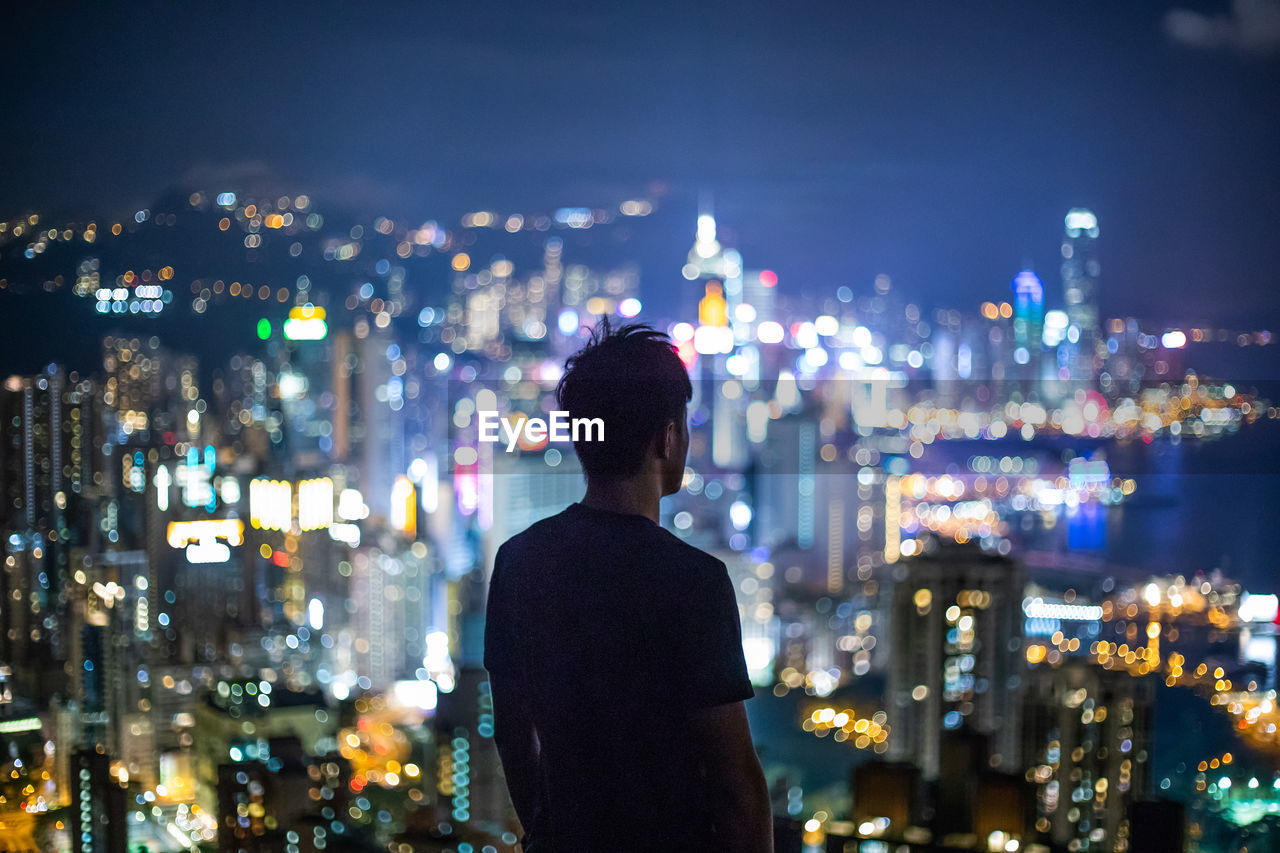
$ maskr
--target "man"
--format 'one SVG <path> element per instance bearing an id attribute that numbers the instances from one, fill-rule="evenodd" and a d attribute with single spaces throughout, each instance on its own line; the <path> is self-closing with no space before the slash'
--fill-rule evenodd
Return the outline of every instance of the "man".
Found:
<path id="1" fill-rule="evenodd" d="M 617 851 L 772 851 L 771 821 L 765 780 L 753 748 L 743 702 L 754 694 L 748 681 L 732 584 L 723 562 L 681 541 L 659 526 L 659 499 L 680 489 L 689 442 L 686 408 L 693 391 L 686 371 L 666 336 L 642 324 L 612 329 L 603 319 L 588 344 L 568 361 L 556 397 L 570 418 L 600 418 L 604 425 L 603 441 L 583 430 L 574 445 L 588 481 L 584 499 L 507 541 L 497 552 L 488 601 L 484 658 L 493 691 L 496 741 L 528 853 L 613 853 Z"/>

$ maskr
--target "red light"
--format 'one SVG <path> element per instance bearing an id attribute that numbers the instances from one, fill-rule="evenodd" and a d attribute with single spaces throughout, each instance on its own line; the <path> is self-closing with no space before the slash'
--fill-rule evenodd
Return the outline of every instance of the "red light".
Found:
<path id="1" fill-rule="evenodd" d="M 777 274 L 770 270 L 764 270 L 760 272 L 759 277 L 761 284 L 766 287 L 774 287 L 777 283 Z"/>
<path id="2" fill-rule="evenodd" d="M 282 551 L 274 551 L 271 558 L 274 564 L 280 567 L 287 567 L 289 563 L 289 559 L 288 554 Z"/>

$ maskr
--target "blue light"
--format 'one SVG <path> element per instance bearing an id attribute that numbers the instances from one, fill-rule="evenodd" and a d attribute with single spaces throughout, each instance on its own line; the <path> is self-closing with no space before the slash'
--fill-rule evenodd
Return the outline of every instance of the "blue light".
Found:
<path id="1" fill-rule="evenodd" d="M 219 206 L 230 207 L 235 205 L 237 198 L 235 193 L 231 192 L 224 192 L 219 194 L 216 199 L 216 202 Z"/>
<path id="2" fill-rule="evenodd" d="M 1043 283 L 1032 270 L 1023 270 L 1018 273 L 1012 281 L 1012 287 L 1018 300 L 1025 300 L 1031 303 L 1038 304 L 1043 303 Z"/>
<path id="3" fill-rule="evenodd" d="M 590 208 L 574 207 L 572 208 L 561 208 L 555 211 L 553 218 L 557 223 L 573 228 L 582 228 L 589 227 L 593 222 L 593 215 Z"/>
<path id="4" fill-rule="evenodd" d="M 559 314 L 558 321 L 558 327 L 561 333 L 566 336 L 571 336 L 576 334 L 578 330 L 579 317 L 576 311 L 572 309 L 565 309 Z"/>

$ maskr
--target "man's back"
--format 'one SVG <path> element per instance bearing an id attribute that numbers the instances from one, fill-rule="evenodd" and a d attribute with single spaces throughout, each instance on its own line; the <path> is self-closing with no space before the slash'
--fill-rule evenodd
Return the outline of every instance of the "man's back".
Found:
<path id="1" fill-rule="evenodd" d="M 752 696 L 741 649 L 739 621 L 731 584 L 722 562 L 684 543 L 644 516 L 616 513 L 576 504 L 513 538 L 500 549 L 492 577 L 485 640 L 485 664 L 494 680 L 518 683 L 527 698 L 541 749 L 536 817 L 528 831 L 532 850 L 714 849 L 706 790 L 699 763 L 699 746 L 688 737 L 693 710 L 744 700 Z"/>

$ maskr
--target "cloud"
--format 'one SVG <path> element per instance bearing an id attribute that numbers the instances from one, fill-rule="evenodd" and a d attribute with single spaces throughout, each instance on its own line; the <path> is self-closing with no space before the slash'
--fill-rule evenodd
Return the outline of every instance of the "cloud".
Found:
<path id="1" fill-rule="evenodd" d="M 1164 18 L 1164 30 L 1172 40 L 1181 44 L 1202 49 L 1227 48 L 1254 55 L 1268 55 L 1280 52 L 1280 0 L 1232 0 L 1229 14 L 1209 15 L 1185 9 L 1170 10 Z"/>

